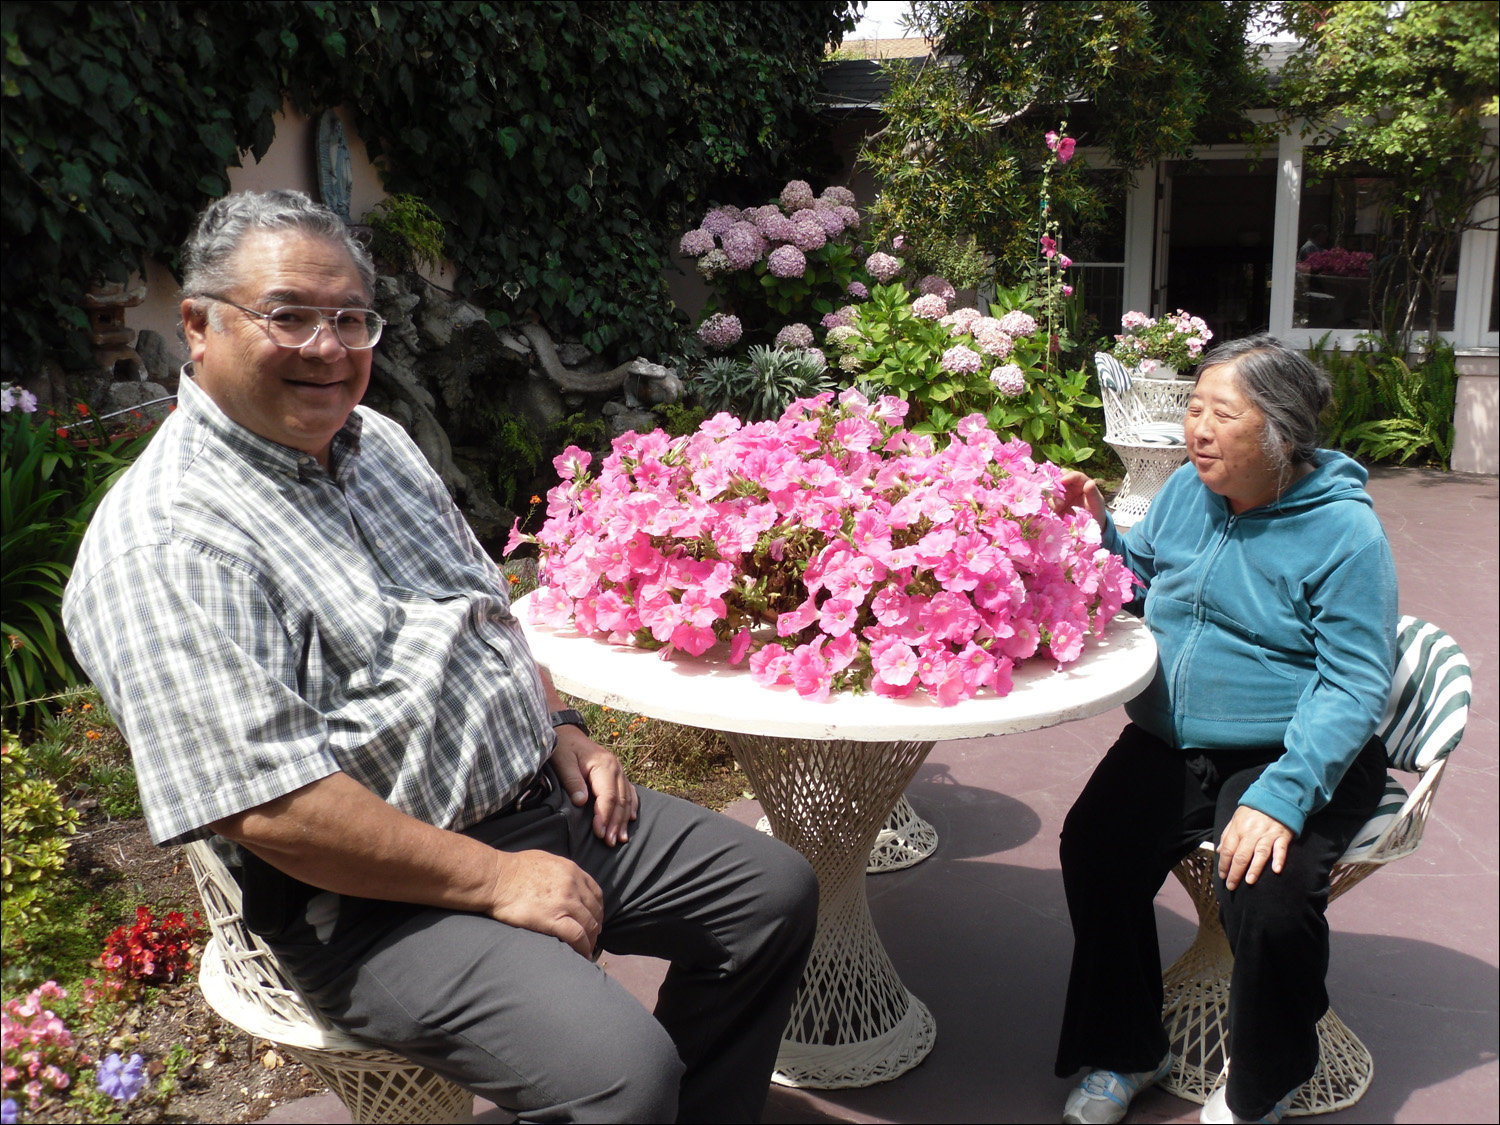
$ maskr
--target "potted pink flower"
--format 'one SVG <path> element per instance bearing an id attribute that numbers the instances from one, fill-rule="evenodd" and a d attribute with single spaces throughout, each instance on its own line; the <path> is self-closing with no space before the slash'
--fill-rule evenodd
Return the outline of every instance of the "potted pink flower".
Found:
<path id="1" fill-rule="evenodd" d="M 536 620 L 629 644 L 698 656 L 720 645 L 759 682 L 820 699 L 843 690 L 902 697 L 921 691 L 943 706 L 984 691 L 1009 692 L 1014 664 L 1043 653 L 1060 666 L 1079 658 L 1085 635 L 1102 630 L 1132 593 L 1134 577 L 1101 545 L 1099 527 L 1082 511 L 1057 516 L 1049 505 L 1062 473 L 1055 465 L 1034 462 L 1025 442 L 998 438 L 979 415 L 968 416 L 941 443 L 903 428 L 907 404 L 891 395 L 872 403 L 853 389 L 796 401 L 777 420 L 745 425 L 729 414 L 717 414 L 688 437 L 630 433 L 616 440 L 611 455 L 592 473 L 591 455 L 572 446 L 554 461 L 562 481 L 547 494 L 547 524 L 533 537 L 513 531 L 507 552 L 526 541 L 538 544 L 541 584 L 531 603 Z"/>
<path id="2" fill-rule="evenodd" d="M 1153 318 L 1132 309 L 1122 317 L 1123 332 L 1115 337 L 1116 343 L 1111 353 L 1127 367 L 1137 369 L 1141 375 L 1151 378 L 1171 379 L 1196 366 L 1213 334 L 1202 319 L 1179 309 L 1172 313 Z"/>

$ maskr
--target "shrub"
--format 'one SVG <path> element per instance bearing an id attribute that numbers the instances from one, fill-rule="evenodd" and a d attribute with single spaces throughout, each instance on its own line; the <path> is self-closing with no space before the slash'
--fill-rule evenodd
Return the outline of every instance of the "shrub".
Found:
<path id="1" fill-rule="evenodd" d="M 397 270 L 410 270 L 421 266 L 436 268 L 444 257 L 444 228 L 438 216 L 417 196 L 402 193 L 389 196 L 366 216 L 372 233 L 371 250 Z"/>
<path id="2" fill-rule="evenodd" d="M 67 837 L 76 831 L 78 813 L 65 807 L 56 787 L 44 778 L 32 776 L 27 752 L 13 734 L 4 730 L 0 756 L 0 891 L 4 891 L 0 907 L 0 919 L 7 933 L 24 926 L 45 912 L 44 894 L 53 878 L 63 869 L 68 845 Z"/>
<path id="3" fill-rule="evenodd" d="M 1428 459 L 1448 468 L 1455 438 L 1454 413 L 1458 373 L 1452 345 L 1442 341 L 1434 343 L 1415 367 L 1378 340 L 1365 340 L 1353 352 L 1345 353 L 1337 346 L 1327 350 L 1327 334 L 1308 351 L 1309 357 L 1328 371 L 1333 385 L 1333 398 L 1323 416 L 1329 446 L 1376 461 L 1394 460 L 1405 465 L 1414 459 Z"/>
<path id="4" fill-rule="evenodd" d="M 825 357 L 816 349 L 752 346 L 743 361 L 724 357 L 709 360 L 697 377 L 695 387 L 707 416 L 726 411 L 748 422 L 778 418 L 795 399 L 812 397 L 833 387 Z"/>

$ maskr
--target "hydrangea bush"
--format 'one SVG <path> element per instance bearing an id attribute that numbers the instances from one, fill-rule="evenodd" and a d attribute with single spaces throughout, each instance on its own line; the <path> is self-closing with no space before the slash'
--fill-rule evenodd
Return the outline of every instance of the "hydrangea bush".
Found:
<path id="1" fill-rule="evenodd" d="M 699 330 L 699 338 L 712 350 L 723 351 L 739 342 L 742 332 L 750 343 L 767 343 L 788 320 L 812 323 L 853 296 L 867 295 L 870 272 L 865 265 L 859 235 L 862 222 L 851 190 L 833 185 L 817 196 L 806 181 L 788 182 L 776 201 L 748 209 L 722 205 L 707 212 L 699 227 L 686 232 L 679 242 L 680 253 L 694 258 L 714 297 Z M 725 316 L 734 321 L 739 331 L 725 331 Z"/>
<path id="2" fill-rule="evenodd" d="M 842 689 L 903 698 L 920 690 L 943 706 L 982 692 L 1008 693 L 1015 663 L 1042 654 L 1060 666 L 1079 658 L 1086 633 L 1102 631 L 1132 592 L 1134 578 L 1101 544 L 1098 526 L 1084 510 L 1056 515 L 1048 502 L 1059 486 L 1060 469 L 1033 461 L 1024 441 L 1000 439 L 977 413 L 959 420 L 946 441 L 903 427 L 909 404 L 889 394 L 873 402 L 854 389 L 795 402 L 778 420 L 747 425 L 721 412 L 690 436 L 673 440 L 661 432 L 623 435 L 595 474 L 588 453 L 573 447 L 554 461 L 562 481 L 548 493 L 547 523 L 534 538 L 513 530 L 508 552 L 529 541 L 539 545 L 542 583 L 531 602 L 536 620 L 623 643 L 698 656 L 724 644 L 731 664 L 747 664 L 756 681 L 820 700 Z"/>

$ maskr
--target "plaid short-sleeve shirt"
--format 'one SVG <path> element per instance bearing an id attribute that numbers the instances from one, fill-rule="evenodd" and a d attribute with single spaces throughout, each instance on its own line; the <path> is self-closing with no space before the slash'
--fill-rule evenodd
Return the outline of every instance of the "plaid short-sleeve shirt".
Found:
<path id="1" fill-rule="evenodd" d="M 100 506 L 80 551 L 62 607 L 68 639 L 129 740 L 152 838 L 163 845 L 203 837 L 208 825 L 342 770 L 397 808 L 438 827 L 461 829 L 497 811 L 529 781 L 550 754 L 555 739 L 539 674 L 510 607 L 503 576 L 478 544 L 438 477 L 399 426 L 361 406 L 333 440 L 330 473 L 307 455 L 260 438 L 227 418 L 189 377 L 182 378 L 178 409 Z"/>

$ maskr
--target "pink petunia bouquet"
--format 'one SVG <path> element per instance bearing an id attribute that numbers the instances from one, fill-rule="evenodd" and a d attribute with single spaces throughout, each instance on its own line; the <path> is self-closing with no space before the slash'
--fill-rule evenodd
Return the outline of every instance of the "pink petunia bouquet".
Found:
<path id="1" fill-rule="evenodd" d="M 513 530 L 507 553 L 525 541 L 539 544 L 541 587 L 531 600 L 535 620 L 624 643 L 700 655 L 725 642 L 733 665 L 747 661 L 755 681 L 820 699 L 840 689 L 904 698 L 919 690 L 946 707 L 986 689 L 1008 694 L 1014 664 L 1045 651 L 1060 666 L 1079 658 L 1087 632 L 1101 632 L 1132 593 L 1134 578 L 1101 544 L 1099 527 L 1084 510 L 1056 515 L 1048 502 L 1059 486 L 1060 469 L 1033 461 L 1026 443 L 998 438 L 978 414 L 964 418 L 942 443 L 903 428 L 907 403 L 888 395 L 872 403 L 854 389 L 794 402 L 778 420 L 747 425 L 721 412 L 690 436 L 674 439 L 659 431 L 621 436 L 597 473 L 590 473 L 591 455 L 572 446 L 554 461 L 562 481 L 547 494 L 547 523 L 533 538 Z"/>

